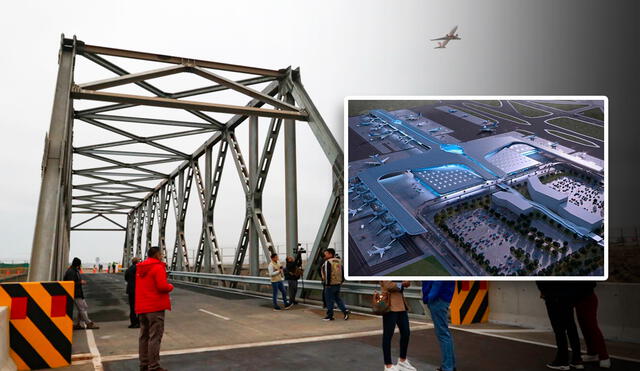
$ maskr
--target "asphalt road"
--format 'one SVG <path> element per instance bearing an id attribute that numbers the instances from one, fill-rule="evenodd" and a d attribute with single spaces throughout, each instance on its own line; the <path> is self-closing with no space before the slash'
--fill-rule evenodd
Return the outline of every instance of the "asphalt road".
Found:
<path id="1" fill-rule="evenodd" d="M 348 321 L 337 320 L 332 322 L 321 321 L 322 310 L 316 307 L 301 305 L 289 311 L 272 312 L 269 298 L 211 290 L 177 287 L 172 294 L 173 310 L 167 314 L 160 364 L 170 370 L 369 370 L 382 369 L 380 317 L 368 315 L 355 315 Z M 89 314 L 102 327 L 90 334 L 95 338 L 97 357 L 92 359 L 85 339 L 89 333 L 75 330 L 73 349 L 76 360 L 68 370 L 138 370 L 137 349 L 137 330 L 126 329 L 127 319 L 122 319 L 128 310 L 124 297 L 124 283 L 120 275 L 88 274 L 84 276 L 88 283 L 86 289 Z M 462 327 L 452 330 L 455 344 L 458 370 L 519 371 L 542 371 L 554 355 L 554 349 L 548 345 L 553 340 L 550 333 L 514 327 L 506 330 L 498 325 L 483 324 Z M 439 347 L 433 329 L 423 320 L 411 320 L 412 331 L 408 357 L 418 370 L 434 370 L 440 361 Z M 613 370 L 639 370 L 640 363 L 613 358 Z M 629 349 L 638 345 L 629 345 L 614 347 L 610 345 L 611 354 L 622 348 L 634 357 L 640 351 Z M 392 341 L 392 355 L 395 360 L 398 353 L 398 334 Z M 228 318 L 228 320 L 204 313 L 200 309 Z M 587 365 L 587 370 L 598 369 L 592 365 Z"/>

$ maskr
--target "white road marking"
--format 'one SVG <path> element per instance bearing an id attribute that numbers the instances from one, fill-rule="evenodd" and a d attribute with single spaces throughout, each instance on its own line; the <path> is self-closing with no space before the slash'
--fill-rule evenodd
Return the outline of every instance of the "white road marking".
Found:
<path id="1" fill-rule="evenodd" d="M 490 329 L 486 329 L 482 328 L 484 329 L 478 329 L 474 330 L 480 333 L 542 333 L 549 332 L 549 330 L 541 329 Z"/>
<path id="2" fill-rule="evenodd" d="M 92 330 L 88 329 L 84 331 L 86 331 L 87 337 L 87 342 L 89 347 L 90 353 L 93 355 L 92 362 L 95 370 L 103 370 L 102 361 L 100 353 L 95 341 L 94 335 Z"/>
<path id="3" fill-rule="evenodd" d="M 230 318 L 214 313 L 203 309 L 199 309 L 199 311 L 200 311 L 207 314 L 211 315 L 224 320 L 230 320 Z"/>
<path id="4" fill-rule="evenodd" d="M 381 335 L 383 330 L 372 330 L 368 331 L 330 335 L 304 337 L 291 339 L 283 339 L 279 340 L 237 344 L 193 348 L 161 351 L 160 356 L 187 354 L 196 353 L 247 348 L 271 346 L 294 344 L 345 339 L 368 336 Z M 112 355 L 101 358 L 107 362 L 138 358 L 138 353 L 134 354 Z M 428 329 L 433 327 L 424 325 L 426 326 L 417 326 L 410 329 L 413 331 Z"/>
<path id="5" fill-rule="evenodd" d="M 596 148 L 600 148 L 600 146 L 593 142 L 573 134 L 553 129 L 544 129 L 547 133 L 554 136 L 570 142 L 571 142 L 588 147 Z M 566 137 L 572 137 L 578 139 L 576 140 L 570 139 Z M 568 130 L 572 133 L 574 131 Z M 590 139 L 592 137 L 586 136 Z M 562 130 L 567 130 L 566 128 Z"/>
<path id="6" fill-rule="evenodd" d="M 212 290 L 228 292 L 240 295 L 252 297 L 272 301 L 271 297 L 245 293 L 238 292 L 234 290 L 227 290 L 219 288 L 211 287 L 206 288 Z M 353 311 L 350 313 L 362 316 L 373 317 L 381 317 L 378 315 L 356 311 Z M 310 307 L 318 309 L 324 308 L 319 305 L 304 303 L 299 303 L 299 305 Z M 429 323 L 419 321 L 411 320 L 408 322 L 415 324 L 421 325 L 425 325 L 433 327 L 433 325 Z M 179 283 L 184 284 L 183 281 Z M 216 314 L 210 313 L 208 313 L 214 315 Z"/>
<path id="7" fill-rule="evenodd" d="M 544 121 L 548 125 L 568 131 L 572 133 L 580 135 L 597 141 L 604 143 L 604 139 L 599 139 L 584 133 L 572 130 L 557 124 L 554 124 L 550 122 L 549 121 L 561 118 L 565 118 L 571 120 L 577 121 L 604 129 L 604 126 L 603 126 L 586 121 L 571 117 L 565 116 L 556 116 L 558 117 L 551 118 Z"/>
<path id="8" fill-rule="evenodd" d="M 556 348 L 558 347 L 554 344 L 547 343 L 517 338 L 509 336 L 501 335 L 487 332 L 483 332 L 483 330 L 477 329 L 467 329 L 455 326 L 448 326 L 452 329 L 476 334 L 486 336 L 509 340 L 519 342 L 552 348 Z M 640 359 L 637 359 L 629 357 L 621 356 L 610 354 L 610 358 L 613 358 L 631 362 L 640 363 Z"/>

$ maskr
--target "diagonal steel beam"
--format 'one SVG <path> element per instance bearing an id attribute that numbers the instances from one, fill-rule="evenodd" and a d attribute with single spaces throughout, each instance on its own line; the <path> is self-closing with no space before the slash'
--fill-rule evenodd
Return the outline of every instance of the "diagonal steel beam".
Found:
<path id="1" fill-rule="evenodd" d="M 149 97 L 137 95 L 116 93 L 110 93 L 98 91 L 86 90 L 73 86 L 71 94 L 72 98 L 138 105 L 178 109 L 225 113 L 230 114 L 237 114 L 250 115 L 262 117 L 270 117 L 294 119 L 301 121 L 307 121 L 307 114 L 303 112 L 252 107 L 192 101 L 157 97 Z"/>
<path id="2" fill-rule="evenodd" d="M 169 97 L 174 98 L 181 98 L 193 96 L 215 92 L 227 90 L 230 88 L 227 86 L 218 84 L 216 85 L 186 90 L 174 93 L 169 94 Z M 244 86 L 249 86 L 263 83 L 272 81 L 276 79 L 275 77 L 265 76 L 260 76 L 236 81 L 236 83 L 240 84 Z"/>
<path id="3" fill-rule="evenodd" d="M 175 74 L 188 71 L 188 67 L 181 65 L 171 66 L 153 70 L 138 73 L 126 74 L 120 76 L 87 83 L 79 84 L 78 86 L 83 89 L 94 90 L 99 90 L 123 85 L 131 83 Z"/>
<path id="4" fill-rule="evenodd" d="M 80 120 L 95 126 L 115 133 L 129 138 L 134 140 L 140 143 L 149 145 L 167 152 L 187 158 L 190 156 L 182 152 L 158 143 L 156 143 L 143 137 L 138 136 L 123 130 L 114 127 L 103 123 L 96 120 L 82 117 Z"/>
<path id="5" fill-rule="evenodd" d="M 299 71 L 293 71 L 293 88 L 291 93 L 298 105 L 304 109 L 308 114 L 308 122 L 311 130 L 315 136 L 331 165 L 334 176 L 342 182 L 344 170 L 343 156 L 343 151 L 322 117 L 300 81 Z"/>
<path id="6" fill-rule="evenodd" d="M 128 75 L 129 72 L 97 55 L 84 53 L 84 56 L 95 63 L 119 75 Z M 133 104 L 118 104 L 110 106 L 104 107 L 99 107 L 92 109 L 81 111 L 81 113 L 96 113 L 131 107 L 136 106 Z M 169 97 L 169 95 L 145 81 L 137 81 L 135 84 L 159 97 Z M 217 128 L 222 129 L 223 125 L 218 121 L 207 115 L 197 111 L 189 110 L 186 111 L 208 122 Z"/>
<path id="7" fill-rule="evenodd" d="M 221 76 L 214 73 L 198 67 L 193 67 L 188 71 L 197 75 L 226 86 L 231 89 L 263 102 L 284 110 L 296 111 L 300 111 L 300 109 L 294 105 L 276 99 L 267 94 L 262 93 L 258 91 Z"/>
<path id="8" fill-rule="evenodd" d="M 100 114 L 83 114 L 82 111 L 76 111 L 76 118 L 84 117 L 97 120 L 106 121 L 112 121 L 136 123 L 144 124 L 187 127 L 204 128 L 209 128 L 213 129 L 211 124 L 187 121 L 172 120 L 149 118 L 127 116 Z"/>
<path id="9" fill-rule="evenodd" d="M 304 274 L 304 279 L 315 279 L 319 274 L 323 261 L 322 252 L 328 247 L 334 232 L 335 228 L 339 221 L 343 211 L 343 205 L 342 182 L 335 180 L 333 186 L 332 193 L 326 208 L 311 251 L 309 254 L 307 264 Z M 342 233 L 341 229 L 338 233 Z"/>
<path id="10" fill-rule="evenodd" d="M 143 152 L 129 151 L 108 150 L 86 149 L 76 149 L 76 153 L 90 153 L 95 154 L 118 155 L 124 156 L 143 157 L 149 157 L 170 159 L 183 160 L 186 158 L 182 155 L 176 155 L 160 153 Z"/>
<path id="11" fill-rule="evenodd" d="M 198 135 L 208 133 L 216 129 L 210 128 L 205 129 L 200 129 L 183 131 L 170 133 L 151 136 L 147 137 L 142 137 L 147 141 L 152 141 L 168 139 L 183 137 L 194 135 Z M 130 140 L 125 140 L 88 145 L 74 148 L 77 150 L 96 149 L 103 148 L 107 148 L 126 145 L 139 143 L 139 141 L 134 139 L 128 139 Z"/>
<path id="12" fill-rule="evenodd" d="M 73 152 L 75 152 L 86 157 L 92 158 L 100 161 L 110 163 L 119 166 L 120 170 L 122 168 L 133 169 L 145 173 L 144 175 L 150 174 L 162 177 L 166 177 L 168 175 L 163 173 L 132 164 L 125 163 L 120 161 L 87 152 L 78 152 L 77 150 Z M 87 172 L 93 172 L 102 171 L 104 170 L 86 169 L 79 169 L 74 171 L 74 173 Z M 133 174 L 129 174 L 129 176 L 133 176 Z"/>

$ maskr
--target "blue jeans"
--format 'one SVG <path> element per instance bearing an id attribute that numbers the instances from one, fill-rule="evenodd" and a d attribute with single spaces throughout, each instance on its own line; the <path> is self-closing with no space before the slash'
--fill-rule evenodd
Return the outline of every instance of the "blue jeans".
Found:
<path id="1" fill-rule="evenodd" d="M 279 281 L 280 282 L 272 282 L 272 293 L 273 307 L 275 308 L 279 308 L 278 304 L 277 303 L 277 297 L 278 291 L 281 292 L 284 305 L 288 307 L 288 302 L 287 300 L 286 293 L 283 282 Z"/>
<path id="2" fill-rule="evenodd" d="M 347 309 L 339 295 L 340 291 L 340 285 L 335 285 L 333 286 L 326 286 L 324 291 L 327 311 L 327 317 L 333 318 L 334 302 L 338 307 L 343 313 L 347 313 Z"/>
<path id="3" fill-rule="evenodd" d="M 449 303 L 440 299 L 437 299 L 427 304 L 430 311 L 436 336 L 439 342 L 442 356 L 442 362 L 441 367 L 442 371 L 453 371 L 455 367 L 455 363 L 454 346 L 452 337 L 448 327 L 448 315 Z"/>

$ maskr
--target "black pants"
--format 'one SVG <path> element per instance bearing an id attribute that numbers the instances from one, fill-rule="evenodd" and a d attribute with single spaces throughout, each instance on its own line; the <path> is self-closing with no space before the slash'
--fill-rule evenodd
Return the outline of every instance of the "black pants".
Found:
<path id="1" fill-rule="evenodd" d="M 555 336 L 557 347 L 556 361 L 563 364 L 569 363 L 568 345 L 571 344 L 572 356 L 572 360 L 576 360 L 580 358 L 580 341 L 578 335 L 576 324 L 574 320 L 574 305 L 569 301 L 565 299 L 547 298 L 545 302 L 551 325 Z"/>
<path id="2" fill-rule="evenodd" d="M 287 280 L 288 286 L 288 294 L 290 302 L 295 303 L 297 303 L 296 298 L 298 286 L 298 280 L 294 279 L 292 280 Z"/>
<path id="3" fill-rule="evenodd" d="M 135 311 L 135 294 L 128 294 L 128 299 L 130 311 L 130 316 L 129 314 L 131 326 L 132 325 L 139 325 L 139 318 Z"/>
<path id="4" fill-rule="evenodd" d="M 383 315 L 383 335 L 382 342 L 384 361 L 385 365 L 392 364 L 391 355 L 391 342 L 396 326 L 398 326 L 400 334 L 400 358 L 406 358 L 410 335 L 409 319 L 406 311 L 400 312 L 389 312 Z"/>

